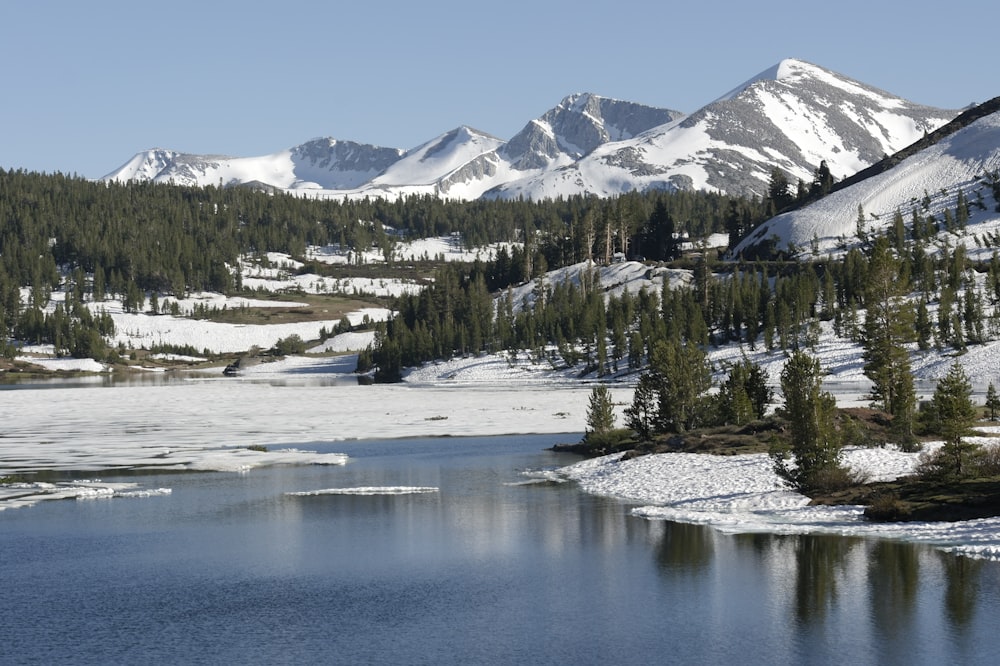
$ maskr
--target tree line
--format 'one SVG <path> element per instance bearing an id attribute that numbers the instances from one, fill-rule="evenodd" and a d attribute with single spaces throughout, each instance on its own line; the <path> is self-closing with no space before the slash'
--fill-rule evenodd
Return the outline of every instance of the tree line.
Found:
<path id="1" fill-rule="evenodd" d="M 120 298 L 128 311 L 136 311 L 147 299 L 170 295 L 178 299 L 191 291 L 238 292 L 242 287 L 237 265 L 242 256 L 281 252 L 303 259 L 308 246 L 333 246 L 356 257 L 374 248 L 392 262 L 394 243 L 404 239 L 459 234 L 468 248 L 502 242 L 518 244 L 508 266 L 494 266 L 484 278 L 490 290 L 587 258 L 644 251 L 651 259 L 667 259 L 677 250 L 672 232 L 664 245 L 661 224 L 668 224 L 673 232 L 702 234 L 722 230 L 732 201 L 726 196 L 690 192 L 629 194 L 610 200 L 581 196 L 542 201 L 446 201 L 426 195 L 395 199 L 321 200 L 242 187 L 187 187 L 143 182 L 101 183 L 70 176 L 0 169 L 0 323 L 6 339 L 26 335 L 28 339 L 52 343 L 69 339 L 51 334 L 61 326 L 45 308 L 54 289 L 67 289 L 99 302 L 107 298 Z M 100 332 L 80 309 L 66 306 L 62 312 L 79 326 Z M 459 340 L 454 348 L 479 347 L 477 334 L 467 344 Z M 29 289 L 26 299 L 19 296 L 22 288 Z M 4 352 L 12 356 L 13 348 L 7 343 Z M 60 345 L 58 351 L 69 353 L 69 347 Z"/>

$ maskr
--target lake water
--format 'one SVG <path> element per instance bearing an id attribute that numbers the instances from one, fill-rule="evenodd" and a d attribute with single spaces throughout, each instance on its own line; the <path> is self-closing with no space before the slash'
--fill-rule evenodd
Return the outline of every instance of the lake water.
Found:
<path id="1" fill-rule="evenodd" d="M 1000 643 L 995 627 L 1000 607 L 1000 564 L 957 557 L 912 544 L 825 536 L 724 535 L 706 527 L 650 521 L 630 516 L 626 504 L 582 494 L 573 485 L 534 481 L 522 472 L 569 464 L 576 459 L 544 450 L 567 435 L 441 438 L 310 444 L 352 456 L 347 466 L 293 466 L 255 469 L 247 473 L 173 473 L 122 477 L 146 488 L 171 488 L 170 494 L 83 501 L 51 501 L 0 512 L 0 664 L 78 663 L 615 664 L 897 664 L 995 663 Z M 382 494 L 308 494 L 316 490 L 382 488 Z"/>

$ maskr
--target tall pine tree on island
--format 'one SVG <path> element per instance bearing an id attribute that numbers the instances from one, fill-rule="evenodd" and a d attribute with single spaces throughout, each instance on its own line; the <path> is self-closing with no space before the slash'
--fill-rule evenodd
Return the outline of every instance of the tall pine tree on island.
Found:
<path id="1" fill-rule="evenodd" d="M 819 361 L 804 352 L 796 351 L 790 357 L 782 371 L 780 381 L 785 403 L 782 413 L 789 422 L 790 442 L 788 447 L 776 446 L 772 448 L 771 455 L 776 473 L 795 487 L 804 492 L 831 487 L 841 482 L 846 476 L 841 463 L 841 439 L 835 425 L 836 401 L 829 392 L 822 390 L 822 371 Z M 789 462 L 789 452 L 795 461 Z"/>

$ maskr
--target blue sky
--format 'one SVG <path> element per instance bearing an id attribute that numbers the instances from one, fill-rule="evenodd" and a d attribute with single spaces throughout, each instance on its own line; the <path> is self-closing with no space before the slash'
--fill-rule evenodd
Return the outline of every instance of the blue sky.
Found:
<path id="1" fill-rule="evenodd" d="M 548 0 L 383 2 L 176 0 L 169 2 L 32 0 L 3 3 L 0 13 L 0 57 L 5 65 L 0 89 L 0 167 L 101 177 L 143 150 L 158 147 L 187 152 L 251 156 L 273 153 L 320 136 L 409 149 L 463 124 L 507 139 L 569 94 L 583 91 L 690 113 L 785 58 L 797 57 L 922 104 L 956 109 L 1000 94 L 995 68 L 995 32 L 1000 13 L 993 0 L 969 2 L 715 2 Z"/>

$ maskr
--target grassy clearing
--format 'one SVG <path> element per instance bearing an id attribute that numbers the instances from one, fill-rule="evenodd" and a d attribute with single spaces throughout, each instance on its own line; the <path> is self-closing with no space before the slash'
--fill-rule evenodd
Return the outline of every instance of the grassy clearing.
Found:
<path id="1" fill-rule="evenodd" d="M 245 296 L 256 300 L 304 303 L 304 306 L 292 307 L 281 305 L 273 307 L 253 307 L 220 309 L 208 312 L 201 318 L 219 323 L 254 325 L 283 324 L 332 320 L 337 321 L 350 314 L 365 308 L 386 307 L 385 303 L 374 299 L 366 300 L 339 295 L 295 294 L 265 294 L 249 293 Z"/>

